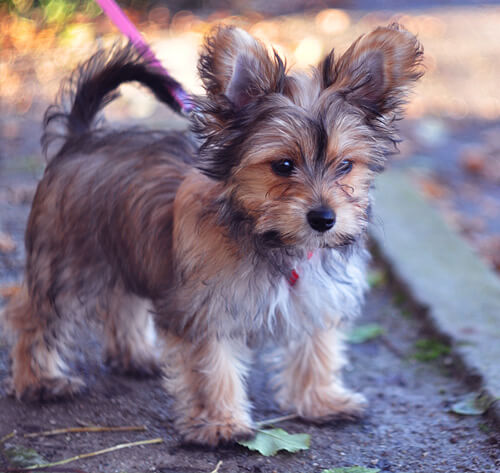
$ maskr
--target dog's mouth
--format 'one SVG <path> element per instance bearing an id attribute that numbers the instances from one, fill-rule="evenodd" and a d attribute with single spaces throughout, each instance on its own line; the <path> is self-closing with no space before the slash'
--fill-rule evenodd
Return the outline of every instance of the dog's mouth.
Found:
<path id="1" fill-rule="evenodd" d="M 336 248 L 343 248 L 348 247 L 355 243 L 358 239 L 354 236 L 352 235 L 341 235 L 335 245 Z"/>
<path id="2" fill-rule="evenodd" d="M 333 234 L 329 238 L 325 237 L 316 238 L 315 245 L 310 245 L 322 249 L 333 249 L 342 250 L 350 247 L 358 241 L 359 236 L 343 234 Z"/>

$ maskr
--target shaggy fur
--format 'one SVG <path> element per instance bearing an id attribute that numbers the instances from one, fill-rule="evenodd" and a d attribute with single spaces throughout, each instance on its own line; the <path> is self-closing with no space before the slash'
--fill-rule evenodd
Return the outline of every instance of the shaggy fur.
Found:
<path id="1" fill-rule="evenodd" d="M 364 240 L 370 213 L 372 183 L 397 139 L 396 125 L 409 86 L 421 75 L 422 48 L 414 36 L 394 24 L 359 38 L 337 61 L 332 52 L 309 74 L 289 72 L 281 59 L 244 31 L 231 27 L 217 28 L 205 42 L 198 68 L 207 94 L 196 98 L 192 121 L 193 136 L 130 129 L 118 131 L 99 125 L 95 114 L 113 98 L 119 83 L 136 80 L 150 87 L 159 99 L 172 105 L 168 82 L 144 57 L 128 48 L 98 53 L 77 71 L 64 90 L 60 105 L 48 109 L 43 143 L 46 149 L 60 148 L 51 158 L 36 193 L 26 232 L 27 263 L 24 288 L 6 309 L 3 320 L 12 337 L 12 391 L 22 400 L 50 399 L 79 393 L 84 382 L 70 375 L 66 361 L 72 352 L 71 327 L 89 317 L 103 321 L 106 359 L 116 369 L 131 374 L 151 374 L 162 368 L 167 390 L 176 398 L 176 426 L 186 440 L 211 445 L 251 434 L 253 426 L 244 382 L 251 362 L 253 341 L 266 335 L 274 337 L 276 350 L 271 359 L 275 372 L 273 380 L 279 404 L 310 420 L 359 415 L 366 401 L 343 386 L 340 369 L 344 366 L 342 331 L 346 321 L 359 313 L 365 289 L 364 275 L 367 258 Z M 165 345 L 160 357 L 155 340 L 155 329 Z"/>

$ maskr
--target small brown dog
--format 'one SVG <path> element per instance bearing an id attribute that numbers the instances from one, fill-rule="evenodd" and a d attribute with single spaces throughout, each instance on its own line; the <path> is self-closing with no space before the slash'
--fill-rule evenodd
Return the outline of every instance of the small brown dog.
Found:
<path id="1" fill-rule="evenodd" d="M 122 82 L 135 80 L 146 84 L 163 101 L 170 102 L 163 77 L 145 58 L 128 48 L 97 54 L 77 71 L 63 95 L 70 107 L 54 106 L 46 113 L 45 145 L 55 137 L 53 124 L 64 126 L 61 146 L 48 165 L 35 195 L 26 233 L 27 257 L 25 287 L 4 312 L 4 323 L 13 337 L 11 389 L 20 400 L 46 399 L 78 393 L 84 382 L 68 374 L 72 327 L 89 317 L 102 321 L 108 362 L 123 373 L 150 374 L 162 368 L 167 389 L 176 400 L 176 425 L 186 440 L 210 445 L 251 434 L 253 427 L 245 384 L 254 340 L 264 334 L 275 339 L 274 384 L 280 405 L 308 419 L 359 415 L 365 399 L 343 387 L 340 370 L 343 365 L 342 329 L 346 321 L 359 313 L 365 289 L 364 275 L 367 258 L 364 242 L 370 211 L 372 178 L 383 168 L 386 155 L 397 140 L 396 126 L 408 88 L 421 76 L 422 47 L 414 36 L 396 25 L 378 28 L 357 40 L 337 61 L 332 51 L 311 73 L 290 73 L 276 54 L 270 55 L 264 45 L 240 29 L 221 26 L 206 40 L 198 67 L 207 95 L 196 99 L 191 121 L 195 138 L 176 133 L 162 133 L 132 129 L 118 131 L 96 125 L 96 114 Z M 154 333 L 159 332 L 164 346 L 159 364 Z"/>

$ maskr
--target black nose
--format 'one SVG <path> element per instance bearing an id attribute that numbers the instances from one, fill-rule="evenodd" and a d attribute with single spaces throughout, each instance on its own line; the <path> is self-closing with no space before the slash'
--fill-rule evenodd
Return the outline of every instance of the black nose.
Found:
<path id="1" fill-rule="evenodd" d="M 315 209 L 308 212 L 307 217 L 310 226 L 315 230 L 319 232 L 324 232 L 330 230 L 334 226 L 336 218 L 335 219 L 335 214 L 332 209 L 322 207 L 322 208 Z"/>

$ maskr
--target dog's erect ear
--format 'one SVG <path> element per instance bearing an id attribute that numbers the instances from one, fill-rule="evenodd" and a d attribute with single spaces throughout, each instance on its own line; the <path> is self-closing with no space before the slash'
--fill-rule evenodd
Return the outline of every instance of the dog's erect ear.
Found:
<path id="1" fill-rule="evenodd" d="M 360 108 L 367 114 L 368 118 L 376 118 L 392 112 L 397 114 L 408 90 L 409 86 L 423 74 L 422 67 L 423 49 L 416 37 L 395 23 L 387 27 L 380 27 L 368 34 L 360 37 L 335 63 L 332 50 L 320 66 L 324 87 L 329 88 L 342 94 L 349 103 Z"/>
<path id="2" fill-rule="evenodd" d="M 269 93 L 282 91 L 285 75 L 285 68 L 283 63 L 277 55 L 271 58 L 263 44 L 241 29 L 229 26 L 219 27 L 206 39 L 198 66 L 199 73 L 208 96 L 213 100 L 217 100 L 223 97 L 227 98 L 236 108 L 240 108 L 256 98 Z"/>

